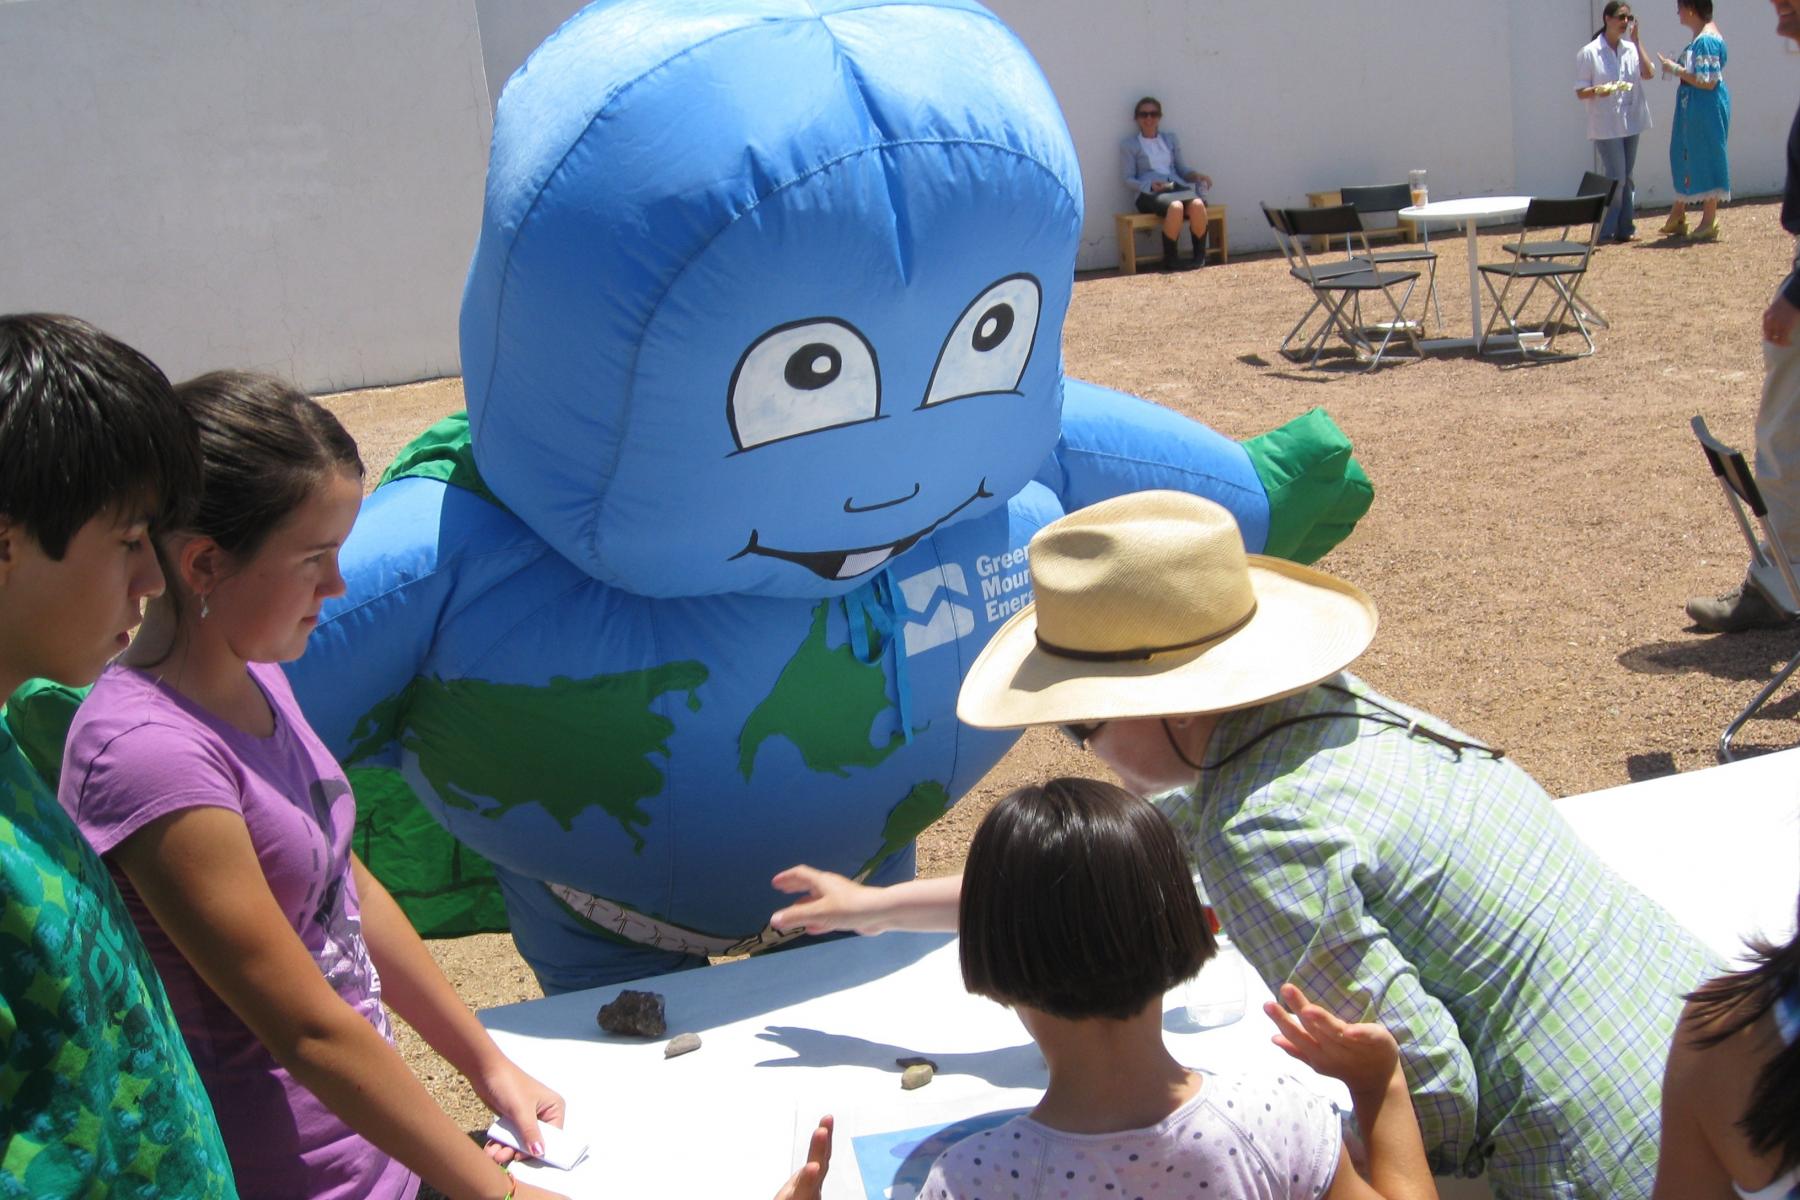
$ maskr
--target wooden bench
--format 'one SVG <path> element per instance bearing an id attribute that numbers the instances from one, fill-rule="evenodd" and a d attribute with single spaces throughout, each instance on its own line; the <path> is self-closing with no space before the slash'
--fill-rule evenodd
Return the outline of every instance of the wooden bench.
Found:
<path id="1" fill-rule="evenodd" d="M 1368 238 L 1393 237 L 1403 241 L 1418 241 L 1417 228 L 1410 221 L 1398 220 L 1397 224 L 1387 227 L 1366 227 L 1364 233 Z M 1342 203 L 1341 191 L 1336 190 L 1307 192 L 1309 206 L 1316 208 L 1337 206 Z M 1310 253 L 1324 253 L 1330 249 L 1325 238 L 1314 236 L 1311 240 Z"/>
<path id="2" fill-rule="evenodd" d="M 1147 262 L 1161 262 L 1161 249 L 1157 249 L 1154 256 L 1139 256 L 1136 246 L 1136 234 L 1146 231 L 1158 234 L 1165 218 L 1160 215 L 1134 212 L 1115 214 L 1115 227 L 1120 259 L 1120 273 L 1127 275 L 1135 274 L 1140 257 Z M 1224 203 L 1207 203 L 1207 220 L 1209 254 L 1216 253 L 1221 263 L 1229 263 L 1227 207 Z"/>

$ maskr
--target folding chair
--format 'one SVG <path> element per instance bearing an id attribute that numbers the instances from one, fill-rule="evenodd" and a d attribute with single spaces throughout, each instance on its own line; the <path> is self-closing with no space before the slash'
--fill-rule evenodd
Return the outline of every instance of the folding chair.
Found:
<path id="1" fill-rule="evenodd" d="M 1324 313 L 1324 322 L 1307 344 L 1313 350 L 1308 366 L 1315 366 L 1329 336 L 1335 331 L 1373 371 L 1382 359 L 1396 335 L 1404 335 L 1417 358 L 1422 356 L 1416 334 L 1416 324 L 1405 317 L 1404 310 L 1421 272 L 1414 270 L 1383 271 L 1375 268 L 1357 211 L 1347 204 L 1330 207 L 1275 210 L 1288 235 L 1283 248 L 1291 252 L 1291 272 L 1310 288 Z M 1360 252 L 1348 260 L 1313 262 L 1306 249 L 1309 237 L 1335 238 L 1341 236 L 1361 243 Z M 1379 291 L 1392 313 L 1392 319 L 1366 324 L 1361 317 L 1362 297 Z M 1391 289 L 1403 285 L 1405 290 L 1397 301 Z M 1371 336 L 1376 333 L 1383 335 L 1378 345 Z"/>
<path id="2" fill-rule="evenodd" d="M 1543 352 L 1553 353 L 1555 338 L 1565 316 L 1572 320 L 1586 343 L 1586 351 L 1572 357 L 1584 357 L 1597 351 L 1588 327 L 1586 309 L 1580 304 L 1578 292 L 1589 264 L 1607 202 L 1603 195 L 1587 195 L 1570 198 L 1532 198 L 1522 221 L 1524 236 L 1512 262 L 1480 264 L 1479 270 L 1496 308 L 1483 334 L 1484 342 L 1494 334 L 1495 323 L 1504 320 L 1520 355 L 1529 353 L 1525 338 L 1533 333 L 1544 336 Z M 1522 334 L 1518 320 L 1540 283 L 1548 283 L 1556 296 L 1540 326 Z M 1535 248 L 1565 243 L 1578 247 L 1579 259 L 1533 254 Z M 1571 241 L 1569 235 L 1576 226 L 1589 225 L 1586 242 Z M 1508 305 L 1515 285 L 1522 280 L 1528 285 L 1517 301 Z M 1559 231 L 1546 238 L 1531 242 L 1530 233 L 1541 230 Z M 1496 290 L 1495 279 L 1503 279 L 1505 284 Z"/>
<path id="3" fill-rule="evenodd" d="M 1691 422 L 1691 426 L 1721 487 L 1756 564 L 1767 568 L 1771 557 L 1788 589 L 1790 602 L 1800 597 L 1800 588 L 1779 535 L 1769 518 L 1764 500 L 1742 453 L 1723 444 L 1711 435 L 1702 417 L 1696 415 Z M 1788 679 L 1800 665 L 1798 651 L 1724 730 L 1718 742 L 1718 756 L 1723 761 L 1732 761 L 1731 739 L 1747 721 Z M 1759 542 L 1744 514 L 1744 505 L 1749 507 L 1762 528 L 1768 551 Z"/>
<path id="4" fill-rule="evenodd" d="M 1533 242 L 1502 243 L 1502 250 L 1517 257 L 1548 258 L 1578 258 L 1586 254 L 1587 244 L 1569 239 L 1571 231 L 1565 230 L 1562 238 Z M 1574 196 L 1603 195 L 1609 207 L 1618 186 L 1618 181 L 1592 171 L 1586 171 L 1582 176 Z M 1580 305 L 1588 321 L 1599 328 L 1610 329 L 1610 323 L 1593 304 L 1582 297 Z"/>
<path id="5" fill-rule="evenodd" d="M 1402 182 L 1388 185 L 1349 186 L 1339 189 L 1342 203 L 1350 205 L 1366 223 L 1371 214 L 1394 213 L 1412 204 L 1409 184 Z M 1426 263 L 1428 296 L 1440 329 L 1444 323 L 1435 287 L 1435 269 L 1438 256 L 1429 246 L 1429 230 L 1423 223 L 1418 227 L 1423 240 L 1421 246 L 1376 252 L 1368 259 L 1376 268 L 1403 263 Z"/>
<path id="6" fill-rule="evenodd" d="M 1310 273 L 1302 270 L 1298 253 L 1280 211 L 1262 202 L 1261 208 L 1289 265 L 1290 275 L 1310 286 L 1311 279 L 1332 274 L 1357 274 L 1368 270 L 1368 263 L 1351 258 L 1340 260 L 1316 260 L 1311 263 Z M 1329 322 L 1322 323 L 1320 330 L 1307 334 L 1298 352 L 1290 351 L 1290 346 L 1301 336 L 1313 314 L 1324 307 L 1324 300 L 1315 292 L 1312 303 L 1278 347 L 1278 352 L 1291 359 L 1305 357 L 1314 347 L 1315 340 L 1330 329 Z"/>

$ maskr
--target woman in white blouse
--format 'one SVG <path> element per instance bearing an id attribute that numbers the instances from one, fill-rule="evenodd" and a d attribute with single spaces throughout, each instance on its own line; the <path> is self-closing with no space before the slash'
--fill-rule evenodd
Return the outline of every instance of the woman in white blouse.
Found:
<path id="1" fill-rule="evenodd" d="M 1652 122 L 1640 81 L 1654 78 L 1652 63 L 1638 40 L 1638 24 L 1626 0 L 1609 0 L 1603 10 L 1603 28 L 1578 52 L 1576 95 L 1587 105 L 1588 137 L 1594 142 L 1605 174 L 1618 182 L 1615 197 L 1604 218 L 1598 239 L 1603 242 L 1627 242 L 1635 240 L 1632 175 L 1639 136 Z"/>

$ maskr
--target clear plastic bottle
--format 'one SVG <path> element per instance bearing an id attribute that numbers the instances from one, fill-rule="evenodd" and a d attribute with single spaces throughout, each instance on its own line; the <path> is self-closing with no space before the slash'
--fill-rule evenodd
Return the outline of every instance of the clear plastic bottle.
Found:
<path id="1" fill-rule="evenodd" d="M 1222 931 L 1217 917 L 1207 897 L 1201 880 L 1196 876 L 1195 883 L 1208 924 L 1214 934 L 1218 952 L 1195 977 L 1184 984 L 1183 997 L 1188 1023 L 1199 1028 L 1215 1028 L 1233 1023 L 1243 1016 L 1246 1000 L 1246 991 L 1243 977 L 1244 963 L 1229 939 Z"/>

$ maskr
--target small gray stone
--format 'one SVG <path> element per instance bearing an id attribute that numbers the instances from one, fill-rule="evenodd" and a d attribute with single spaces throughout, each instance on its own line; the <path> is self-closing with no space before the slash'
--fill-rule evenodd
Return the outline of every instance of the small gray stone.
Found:
<path id="1" fill-rule="evenodd" d="M 702 1043 L 700 1038 L 697 1034 L 690 1032 L 685 1032 L 677 1035 L 669 1041 L 665 1047 L 665 1058 L 671 1058 L 692 1052 L 700 1048 Z"/>
<path id="2" fill-rule="evenodd" d="M 598 1009 L 597 1020 L 600 1029 L 609 1033 L 650 1038 L 662 1037 L 667 1029 L 664 1008 L 664 997 L 659 992 L 622 990 L 614 1001 Z"/>
<path id="3" fill-rule="evenodd" d="M 924 1086 L 932 1080 L 935 1074 L 934 1067 L 928 1062 L 919 1062 L 904 1068 L 901 1079 L 901 1085 L 904 1090 L 914 1090 Z"/>

